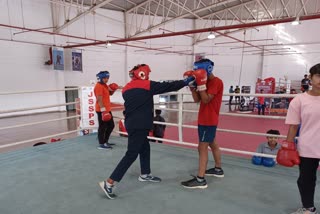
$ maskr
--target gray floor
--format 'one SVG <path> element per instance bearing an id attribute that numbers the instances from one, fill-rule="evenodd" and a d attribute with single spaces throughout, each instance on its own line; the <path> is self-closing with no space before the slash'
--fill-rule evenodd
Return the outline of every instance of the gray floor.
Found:
<path id="1" fill-rule="evenodd" d="M 189 190 L 182 188 L 178 182 L 191 177 L 188 176 L 197 170 L 197 151 L 158 144 L 152 144 L 152 164 L 153 174 L 161 176 L 164 182 L 158 184 L 140 183 L 136 180 L 139 173 L 139 165 L 138 161 L 131 167 L 125 177 L 116 190 L 119 196 L 116 200 L 107 200 L 97 183 L 109 175 L 125 152 L 126 140 L 122 138 L 113 137 L 111 141 L 117 143 L 114 150 L 110 151 L 97 150 L 96 136 L 92 135 L 70 139 L 57 143 L 0 154 L 0 214 L 93 214 L 97 213 L 132 214 L 164 214 L 179 213 L 184 214 L 207 213 L 227 214 L 231 213 L 244 214 L 254 214 L 259 213 L 264 214 L 289 213 L 300 205 L 298 191 L 296 186 L 297 168 L 289 169 L 278 166 L 274 168 L 256 167 L 250 164 L 249 160 L 230 156 L 224 156 L 223 161 L 226 178 L 208 178 L 209 188 L 204 190 Z M 209 165 L 213 165 L 212 160 Z"/>

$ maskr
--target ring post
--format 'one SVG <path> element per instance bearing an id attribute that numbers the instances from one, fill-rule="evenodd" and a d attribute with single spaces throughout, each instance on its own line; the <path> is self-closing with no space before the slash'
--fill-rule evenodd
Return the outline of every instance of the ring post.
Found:
<path id="1" fill-rule="evenodd" d="M 178 93 L 179 108 L 178 117 L 178 127 L 179 141 L 182 142 L 183 142 L 183 126 L 182 128 L 183 120 L 182 122 L 183 118 L 183 95 L 182 93 Z"/>

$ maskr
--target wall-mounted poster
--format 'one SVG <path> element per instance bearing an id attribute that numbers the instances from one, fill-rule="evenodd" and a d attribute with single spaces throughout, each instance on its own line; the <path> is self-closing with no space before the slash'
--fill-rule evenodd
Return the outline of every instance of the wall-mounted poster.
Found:
<path id="1" fill-rule="evenodd" d="M 82 71 L 82 53 L 77 51 L 74 51 L 73 49 L 72 54 L 72 70 L 75 71 Z"/>
<path id="2" fill-rule="evenodd" d="M 64 52 L 62 48 L 53 48 L 53 58 L 54 70 L 64 70 Z"/>

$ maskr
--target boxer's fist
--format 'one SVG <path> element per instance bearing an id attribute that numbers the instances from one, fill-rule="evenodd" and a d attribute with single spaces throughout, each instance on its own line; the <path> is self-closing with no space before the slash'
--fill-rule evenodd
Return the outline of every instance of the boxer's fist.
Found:
<path id="1" fill-rule="evenodd" d="M 112 83 L 108 86 L 109 90 L 109 91 L 113 92 L 117 90 L 118 88 L 119 90 L 119 86 L 115 83 Z"/>
<path id="2" fill-rule="evenodd" d="M 102 121 L 107 122 L 111 120 L 112 119 L 112 115 L 108 112 L 104 111 L 103 113 L 102 111 Z"/>
<path id="3" fill-rule="evenodd" d="M 195 91 L 197 89 L 197 85 L 195 81 L 193 81 L 190 83 L 189 84 L 190 91 Z"/>
<path id="4" fill-rule="evenodd" d="M 282 147 L 279 150 L 277 154 L 277 159 L 276 159 L 279 164 L 288 167 L 293 167 L 294 165 L 298 165 L 300 164 L 300 160 L 298 152 L 295 147 L 295 143 L 293 142 L 289 142 L 285 141 L 282 143 Z"/>
<path id="5" fill-rule="evenodd" d="M 195 78 L 195 83 L 196 81 L 198 91 L 204 91 L 208 88 L 206 88 L 207 78 L 207 73 L 206 71 L 202 69 L 198 69 L 193 72 L 193 74 Z"/>
<path id="6" fill-rule="evenodd" d="M 185 81 L 189 87 L 192 92 L 195 88 L 196 90 L 195 76 L 194 78 L 193 71 L 186 71 L 183 75 L 183 77 Z"/>
<path id="7" fill-rule="evenodd" d="M 188 70 L 190 71 L 186 71 L 183 75 L 183 78 L 186 79 L 191 76 L 193 76 L 193 71 L 192 70 Z"/>

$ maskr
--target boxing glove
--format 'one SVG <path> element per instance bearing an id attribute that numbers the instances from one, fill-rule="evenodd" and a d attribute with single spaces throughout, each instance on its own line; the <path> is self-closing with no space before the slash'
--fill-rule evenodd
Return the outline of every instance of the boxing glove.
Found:
<path id="1" fill-rule="evenodd" d="M 197 85 L 197 90 L 200 91 L 204 91 L 208 88 L 206 87 L 207 79 L 207 73 L 206 71 L 202 69 L 198 69 L 193 72 L 194 78 L 195 76 L 195 81 Z"/>
<path id="2" fill-rule="evenodd" d="M 115 83 L 112 83 L 108 86 L 109 90 L 109 91 L 113 92 L 117 90 L 118 88 L 119 90 L 119 86 Z"/>
<path id="3" fill-rule="evenodd" d="M 191 85 L 189 84 L 190 91 L 195 91 L 197 89 L 197 85 L 195 81 L 193 81 Z"/>
<path id="4" fill-rule="evenodd" d="M 107 111 L 103 111 L 102 114 L 102 121 L 107 122 L 111 120 L 112 119 L 112 115 L 108 112 Z"/>
<path id="5" fill-rule="evenodd" d="M 282 146 L 279 150 L 277 154 L 277 158 L 276 159 L 279 164 L 288 167 L 293 167 L 294 165 L 298 165 L 300 164 L 300 160 L 298 151 L 296 150 L 295 143 L 293 142 L 283 141 Z"/>
<path id="6" fill-rule="evenodd" d="M 266 167 L 271 167 L 275 166 L 276 163 L 273 158 L 271 158 L 263 157 L 262 160 L 262 165 Z"/>
<path id="7" fill-rule="evenodd" d="M 261 165 L 262 163 L 262 157 L 254 156 L 252 158 L 252 163 L 255 165 Z"/>
<path id="8" fill-rule="evenodd" d="M 186 71 L 183 75 L 184 80 L 188 82 L 188 85 L 191 91 L 195 90 L 196 89 L 196 85 L 194 76 L 193 75 L 193 71 Z M 188 79 L 188 78 L 191 80 L 190 82 Z"/>

